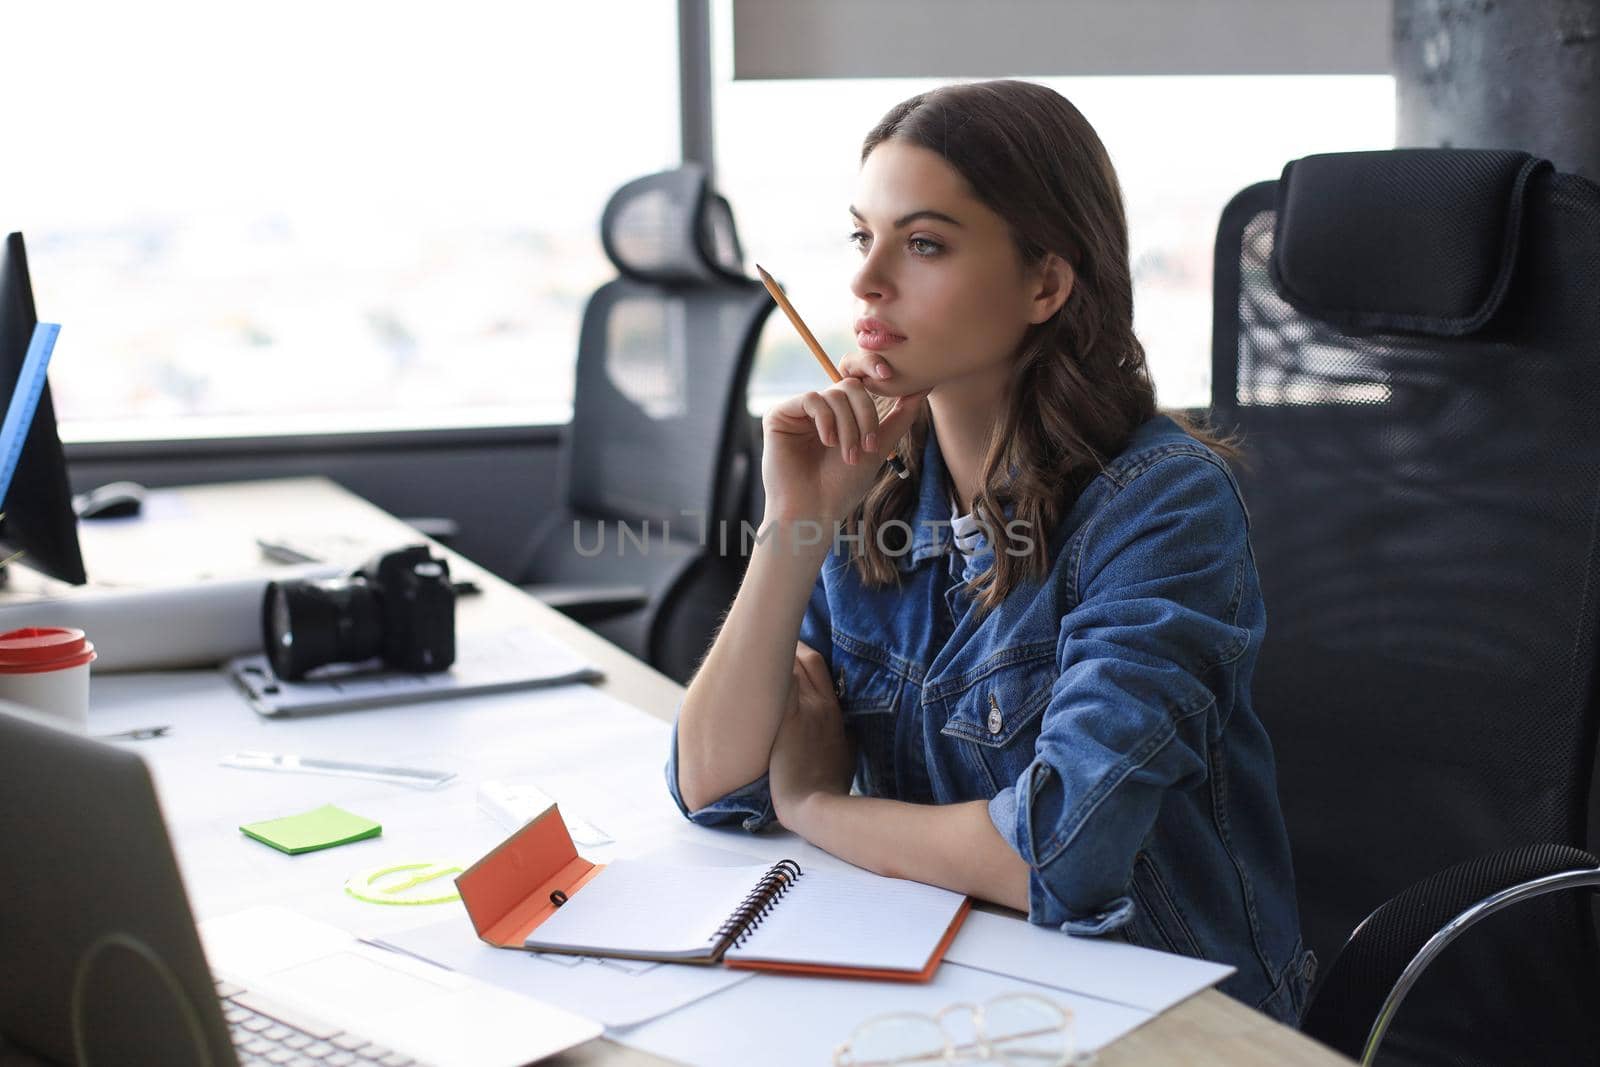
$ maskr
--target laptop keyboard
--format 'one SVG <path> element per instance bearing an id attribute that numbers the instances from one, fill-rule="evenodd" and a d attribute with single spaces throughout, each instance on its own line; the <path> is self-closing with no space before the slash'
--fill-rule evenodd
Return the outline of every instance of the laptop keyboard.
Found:
<path id="1" fill-rule="evenodd" d="M 241 1067 L 375 1067 L 428 1067 L 424 1063 L 321 1020 L 311 1018 L 298 1011 L 220 979 L 215 984 Z"/>

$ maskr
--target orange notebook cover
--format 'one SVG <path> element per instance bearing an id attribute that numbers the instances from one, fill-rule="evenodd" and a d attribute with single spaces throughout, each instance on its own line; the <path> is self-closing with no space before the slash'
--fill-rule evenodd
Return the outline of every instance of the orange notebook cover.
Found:
<path id="1" fill-rule="evenodd" d="M 456 878 L 455 883 L 480 939 L 497 947 L 519 948 L 532 931 L 553 914 L 564 896 L 568 899 L 603 868 L 579 857 L 557 805 L 553 805 Z"/>
<path id="2" fill-rule="evenodd" d="M 800 866 L 787 860 L 768 868 L 752 888 L 747 880 L 738 881 L 737 891 L 742 898 L 714 935 L 688 948 L 638 948 L 615 928 L 626 921 L 639 922 L 638 914 L 619 915 L 609 909 L 637 914 L 638 891 L 661 886 L 661 881 L 633 882 L 620 872 L 665 871 L 669 868 L 619 860 L 616 876 L 583 900 L 590 913 L 575 912 L 571 917 L 604 935 L 614 933 L 613 941 L 598 945 L 587 941 L 527 945 L 530 935 L 595 880 L 603 868 L 579 857 L 557 807 L 553 807 L 504 841 L 455 880 L 479 938 L 497 947 L 707 964 L 797 974 L 919 982 L 931 979 L 969 911 L 970 901 L 953 895 L 913 883 L 883 878 L 883 886 L 937 897 L 929 924 L 925 916 L 921 930 L 911 930 L 911 953 L 921 966 L 906 966 L 904 944 L 897 966 L 847 966 L 771 958 L 723 958 L 729 950 L 741 946 L 778 907 L 791 885 L 801 878 Z M 673 868 L 698 889 L 698 878 L 718 871 L 721 881 L 750 878 L 748 870 Z M 876 879 L 860 871 L 856 879 Z"/>

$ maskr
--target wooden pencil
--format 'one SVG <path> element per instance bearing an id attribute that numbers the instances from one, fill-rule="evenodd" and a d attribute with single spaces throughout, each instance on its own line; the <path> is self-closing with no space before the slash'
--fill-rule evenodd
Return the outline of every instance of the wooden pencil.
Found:
<path id="1" fill-rule="evenodd" d="M 843 377 L 770 274 L 757 264 L 756 269 L 764 286 L 795 328 L 804 342 L 832 381 L 837 383 Z M 904 479 L 909 478 L 909 471 L 897 452 L 892 452 L 886 461 L 892 466 L 899 478 Z"/>

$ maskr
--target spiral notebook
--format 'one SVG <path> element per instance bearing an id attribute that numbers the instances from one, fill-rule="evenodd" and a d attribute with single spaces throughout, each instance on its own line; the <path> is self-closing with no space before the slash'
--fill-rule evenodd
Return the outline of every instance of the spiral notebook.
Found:
<path id="1" fill-rule="evenodd" d="M 737 866 L 693 866 L 623 858 L 601 868 L 577 856 L 557 809 L 552 808 L 456 879 L 461 895 L 481 938 L 493 945 L 542 952 L 703 964 L 798 973 L 920 981 L 930 980 L 971 905 L 963 895 L 913 881 L 882 877 L 864 871 L 803 868 L 793 860 Z"/>

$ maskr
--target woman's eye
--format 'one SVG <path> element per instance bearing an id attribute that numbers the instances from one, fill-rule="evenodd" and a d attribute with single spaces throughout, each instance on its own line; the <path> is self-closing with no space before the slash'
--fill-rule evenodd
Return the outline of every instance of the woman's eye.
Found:
<path id="1" fill-rule="evenodd" d="M 940 242 L 928 238 L 914 237 L 907 240 L 907 246 L 914 255 L 925 258 L 937 255 L 944 250 Z M 871 236 L 864 230 L 858 229 L 848 235 L 847 242 L 864 253 L 871 243 Z"/>

